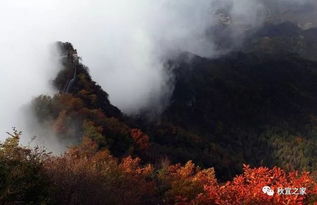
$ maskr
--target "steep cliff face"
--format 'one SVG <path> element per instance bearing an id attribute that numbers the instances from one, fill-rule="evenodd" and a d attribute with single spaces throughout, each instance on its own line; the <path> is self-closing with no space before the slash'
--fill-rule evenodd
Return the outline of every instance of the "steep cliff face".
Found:
<path id="1" fill-rule="evenodd" d="M 75 144 L 80 143 L 83 137 L 88 137 L 95 141 L 100 148 L 107 148 L 116 156 L 123 156 L 129 154 L 134 154 L 138 153 L 142 157 L 149 145 L 149 138 L 142 131 L 128 125 L 128 118 L 123 115 L 119 109 L 111 104 L 108 98 L 108 94 L 95 82 L 91 78 L 87 68 L 80 61 L 77 52 L 70 43 L 65 43 L 59 42 L 58 44 L 61 54 L 61 61 L 62 67 L 56 78 L 52 82 L 58 93 L 53 96 L 40 96 L 33 100 L 33 110 L 40 124 L 53 132 L 62 144 L 65 140 L 71 141 Z"/>
<path id="2" fill-rule="evenodd" d="M 94 109 L 100 109 L 109 117 L 122 118 L 122 114 L 120 110 L 111 104 L 108 98 L 108 94 L 94 81 L 92 80 L 87 67 L 80 63 L 80 58 L 77 53 L 77 52 L 70 43 L 63 43 L 59 42 L 58 44 L 61 54 L 62 59 L 61 60 L 63 68 L 58 74 L 53 83 L 56 89 L 61 93 L 66 93 L 71 94 L 75 97 L 80 97 L 89 108 Z"/>

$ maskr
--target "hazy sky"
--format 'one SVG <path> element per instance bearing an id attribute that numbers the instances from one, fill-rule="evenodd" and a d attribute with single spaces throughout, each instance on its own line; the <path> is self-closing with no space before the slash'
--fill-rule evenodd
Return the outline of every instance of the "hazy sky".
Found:
<path id="1" fill-rule="evenodd" d="M 49 86 L 49 82 L 59 70 L 58 55 L 54 49 L 53 44 L 57 41 L 68 41 L 72 43 L 82 57 L 84 62 L 90 69 L 92 76 L 110 95 L 110 100 L 121 109 L 128 113 L 134 113 L 154 102 L 158 101 L 172 90 L 168 83 L 170 76 L 163 71 L 162 64 L 166 58 L 181 51 L 186 51 L 205 56 L 213 56 L 215 52 L 212 39 L 206 36 L 206 32 L 216 21 L 214 14 L 217 9 L 230 4 L 230 12 L 235 22 L 257 27 L 262 21 L 261 11 L 265 8 L 261 0 L 249 0 L 0 0 L 0 56 L 0 136 L 14 126 L 24 130 L 22 107 L 27 105 L 32 98 L 40 94 L 49 94 L 53 92 Z M 279 0 L 279 2 L 286 2 L 286 0 Z"/>

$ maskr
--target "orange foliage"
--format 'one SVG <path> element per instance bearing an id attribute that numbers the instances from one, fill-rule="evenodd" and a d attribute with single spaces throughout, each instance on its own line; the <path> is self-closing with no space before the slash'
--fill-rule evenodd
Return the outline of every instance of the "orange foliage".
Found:
<path id="1" fill-rule="evenodd" d="M 65 110 L 61 111 L 58 115 L 58 116 L 54 122 L 52 126 L 54 131 L 57 133 L 66 133 L 67 130 L 66 125 L 66 121 L 65 123 L 67 115 Z"/>
<path id="2" fill-rule="evenodd" d="M 58 101 L 59 105 L 62 109 L 69 110 L 79 110 L 84 107 L 84 104 L 80 98 L 77 98 L 72 95 L 68 94 L 64 94 L 62 95 L 58 95 Z"/>
<path id="3" fill-rule="evenodd" d="M 271 169 L 264 167 L 254 168 L 244 165 L 244 172 L 225 184 L 218 183 L 215 176 L 214 169 L 202 169 L 190 161 L 183 165 L 178 164 L 172 165 L 164 163 L 159 167 L 155 167 L 151 164 L 143 165 L 140 158 L 134 158 L 130 156 L 120 159 L 113 157 L 107 149 L 100 150 L 100 148 L 91 138 L 85 137 L 81 145 L 71 148 L 63 156 L 53 156 L 18 146 L 20 133 L 15 131 L 5 143 L 0 145 L 0 177 L 6 183 L 0 183 L 0 202 L 15 202 L 22 199 L 26 202 L 33 200 L 40 202 L 36 204 L 77 204 L 142 204 L 162 204 L 195 205 L 215 204 L 222 205 L 238 205 L 242 204 L 253 205 L 272 204 L 283 205 L 312 204 L 317 201 L 317 183 L 308 172 L 288 172 L 276 167 Z M 281 195 L 277 193 L 278 188 L 305 188 L 306 195 Z M 262 192 L 263 186 L 268 186 L 276 192 L 272 197 Z"/>
<path id="4" fill-rule="evenodd" d="M 137 129 L 131 129 L 131 136 L 135 143 L 141 151 L 144 151 L 148 149 L 150 145 L 149 142 L 149 136 L 142 132 L 141 130 Z"/>
<path id="5" fill-rule="evenodd" d="M 80 146 L 72 148 L 62 157 L 52 157 L 46 161 L 45 168 L 47 174 L 56 187 L 56 191 L 52 193 L 51 198 L 55 199 L 59 204 L 145 204 L 154 198 L 154 183 L 148 179 L 154 168 L 150 165 L 144 166 L 140 165 L 140 159 L 128 157 L 124 159 L 119 163 L 117 159 L 111 156 L 108 150 L 98 151 L 98 145 L 89 138 L 84 138 L 83 142 Z"/>
<path id="6" fill-rule="evenodd" d="M 168 189 L 165 194 L 166 200 L 169 204 L 175 204 L 188 202 L 195 198 L 198 194 L 204 192 L 204 185 L 210 185 L 214 186 L 216 183 L 216 181 L 213 168 L 202 170 L 198 167 L 191 161 L 188 161 L 183 167 L 179 164 L 171 165 L 166 168 L 162 170 L 158 177 Z"/>
<path id="7" fill-rule="evenodd" d="M 263 167 L 253 168 L 253 169 L 246 165 L 244 165 L 244 173 L 236 177 L 231 181 L 223 185 L 205 185 L 203 194 L 202 192 L 196 199 L 191 202 L 193 204 L 219 204 L 223 205 L 248 204 L 287 204 L 291 205 L 312 203 L 316 199 L 317 189 L 317 185 L 307 172 L 302 173 L 294 172 L 287 173 L 281 169 L 276 167 L 271 169 Z M 302 188 L 302 187 L 306 188 L 306 195 L 279 195 L 277 192 L 278 188 Z M 276 192 L 272 197 L 262 192 L 262 186 L 269 186 Z"/>

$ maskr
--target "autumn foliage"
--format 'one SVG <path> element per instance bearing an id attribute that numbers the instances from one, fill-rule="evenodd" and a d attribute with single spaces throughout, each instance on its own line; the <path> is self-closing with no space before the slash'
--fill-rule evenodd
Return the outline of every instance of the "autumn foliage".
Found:
<path id="1" fill-rule="evenodd" d="M 69 149 L 63 156 L 53 156 L 37 149 L 31 149 L 19 146 L 19 139 L 20 133 L 15 131 L 0 147 L 0 164 L 1 168 L 0 197 L 1 204 L 123 204 L 194 204 L 217 204 L 221 205 L 250 204 L 312 204 L 316 202 L 317 186 L 316 180 L 307 172 L 288 172 L 276 167 L 270 169 L 265 167 L 253 168 L 245 164 L 243 173 L 237 176 L 231 181 L 224 183 L 217 181 L 213 168 L 203 169 L 190 161 L 183 165 L 179 164 L 170 165 L 166 160 L 159 165 L 143 164 L 140 158 L 127 156 L 120 159 L 113 157 L 107 149 L 100 150 L 94 141 L 86 137 L 81 144 Z M 280 195 L 268 196 L 262 192 L 262 186 L 269 186 L 275 190 L 280 187 L 301 188 L 306 187 L 306 195 L 298 195 L 288 196 Z"/>
<path id="2" fill-rule="evenodd" d="M 130 157 L 125 158 L 120 161 L 110 155 L 109 150 L 97 151 L 97 145 L 86 137 L 82 145 L 71 149 L 62 157 L 53 157 L 46 161 L 45 168 L 47 174 L 56 188 L 55 194 L 50 197 L 60 204 L 140 204 L 142 200 L 146 201 L 151 199 L 154 192 L 154 183 L 146 179 L 153 173 L 153 168 L 151 165 L 141 166 L 138 158 L 134 159 Z"/>
<path id="3" fill-rule="evenodd" d="M 288 173 L 279 168 L 275 167 L 271 169 L 263 167 L 255 168 L 251 168 L 247 165 L 244 165 L 244 173 L 236 177 L 231 181 L 221 185 L 212 186 L 208 185 L 204 185 L 204 193 L 198 195 L 198 197 L 194 200 L 195 204 L 229 204 L 227 205 L 236 204 L 305 204 L 312 203 L 315 199 L 316 201 L 317 187 L 316 181 L 310 176 L 308 172 L 299 173 L 297 172 L 290 172 Z M 307 188 L 306 195 L 294 195 L 288 196 L 275 193 L 274 196 L 268 196 L 262 192 L 262 187 L 269 186 L 275 191 L 279 188 Z"/>
<path id="4" fill-rule="evenodd" d="M 150 143 L 149 136 L 144 133 L 139 129 L 131 129 L 131 136 L 134 141 L 134 142 L 136 146 L 139 150 L 144 151 L 148 149 L 150 145 Z"/>

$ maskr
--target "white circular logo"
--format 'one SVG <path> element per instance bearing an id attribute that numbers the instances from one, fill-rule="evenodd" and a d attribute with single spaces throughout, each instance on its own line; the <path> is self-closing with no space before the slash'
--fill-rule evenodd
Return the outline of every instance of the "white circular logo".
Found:
<path id="1" fill-rule="evenodd" d="M 268 194 L 266 195 L 273 196 L 274 194 L 274 190 L 273 190 L 268 186 L 264 186 L 262 189 L 263 193 Z"/>

